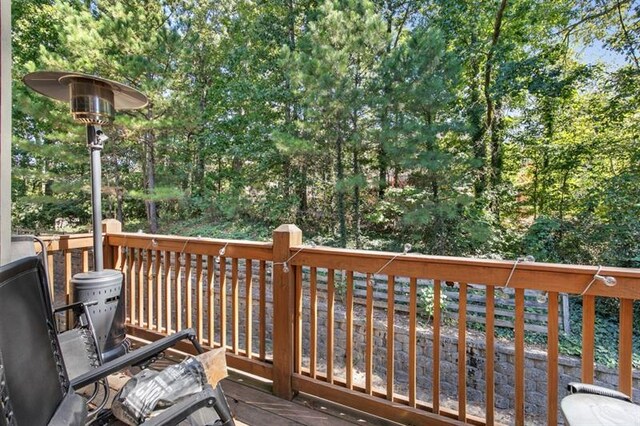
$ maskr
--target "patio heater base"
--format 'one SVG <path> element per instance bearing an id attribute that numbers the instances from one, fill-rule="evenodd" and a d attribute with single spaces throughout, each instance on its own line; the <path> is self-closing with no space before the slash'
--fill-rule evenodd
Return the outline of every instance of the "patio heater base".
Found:
<path id="1" fill-rule="evenodd" d="M 85 272 L 74 275 L 71 281 L 73 287 L 74 301 L 79 302 L 97 301 L 95 305 L 89 306 L 89 310 L 104 362 L 110 361 L 128 352 L 129 342 L 126 338 L 123 278 L 123 274 L 118 270 L 104 269 L 106 270 Z"/>

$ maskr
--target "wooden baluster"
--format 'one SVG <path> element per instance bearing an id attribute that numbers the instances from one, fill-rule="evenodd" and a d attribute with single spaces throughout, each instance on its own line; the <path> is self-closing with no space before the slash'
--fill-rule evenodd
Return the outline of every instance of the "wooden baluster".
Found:
<path id="1" fill-rule="evenodd" d="M 234 354 L 238 355 L 238 343 L 239 335 L 238 328 L 239 330 L 238 317 L 238 259 L 233 257 L 232 262 L 232 277 L 231 281 L 232 299 L 232 350 Z"/>
<path id="2" fill-rule="evenodd" d="M 74 302 L 73 297 L 71 285 L 72 273 L 72 254 L 70 250 L 63 250 L 64 262 L 64 271 L 65 293 L 65 304 L 68 305 Z M 67 330 L 73 326 L 73 312 L 67 310 L 66 322 Z"/>
<path id="3" fill-rule="evenodd" d="M 353 313 L 353 271 L 347 271 L 346 299 L 346 357 L 345 361 L 346 379 L 346 385 L 348 389 L 353 389 Z"/>
<path id="4" fill-rule="evenodd" d="M 159 251 L 154 251 L 155 255 L 154 270 L 155 275 L 156 297 L 156 314 L 157 312 L 156 328 L 158 332 L 162 331 L 163 316 L 163 312 L 162 307 L 163 306 L 162 277 L 162 253 Z"/>
<path id="5" fill-rule="evenodd" d="M 124 273 L 125 271 L 126 266 L 124 256 L 124 247 L 116 246 L 114 248 L 113 246 L 114 254 L 114 260 L 115 258 L 114 268 Z"/>
<path id="6" fill-rule="evenodd" d="M 318 305 L 317 296 L 317 267 L 311 267 L 310 270 L 310 356 L 310 377 L 316 378 L 317 350 L 317 309 Z"/>
<path id="7" fill-rule="evenodd" d="M 111 246 L 113 266 L 114 269 L 122 271 L 121 255 L 122 255 L 121 247 L 117 246 Z"/>
<path id="8" fill-rule="evenodd" d="M 252 259 L 246 259 L 245 262 L 245 342 L 246 356 L 251 360 L 253 350 L 252 345 L 253 317 L 252 313 L 253 307 L 253 292 Z"/>
<path id="9" fill-rule="evenodd" d="M 198 337 L 198 341 L 202 343 L 204 339 L 204 306 L 203 299 L 204 295 L 203 282 L 203 273 L 202 256 L 198 255 L 196 259 L 196 284 L 195 288 L 196 296 L 196 319 L 197 323 L 196 332 Z M 207 270 L 207 290 L 208 300 L 212 299 L 213 289 L 214 263 L 213 259 L 210 255 Z M 210 312 L 209 323 L 209 346 L 213 348 L 213 321 L 211 315 L 213 311 L 213 302 L 209 307 Z M 192 312 L 188 315 L 191 316 Z"/>
<path id="10" fill-rule="evenodd" d="M 327 355 L 326 353 L 327 371 L 327 383 L 333 383 L 333 369 L 334 355 L 334 324 L 335 319 L 334 314 L 335 292 L 335 269 L 328 269 L 327 274 L 327 324 L 326 345 Z"/>
<path id="11" fill-rule="evenodd" d="M 441 317 L 441 280 L 434 280 L 434 300 L 433 323 L 433 379 L 432 390 L 433 412 L 438 415 L 440 411 L 440 339 Z"/>
<path id="12" fill-rule="evenodd" d="M 64 271 L 65 293 L 65 303 L 68 304 L 72 303 L 72 297 L 71 280 L 73 275 L 72 270 L 72 254 L 71 250 L 63 250 L 64 266 Z"/>
<path id="13" fill-rule="evenodd" d="M 365 342 L 366 346 L 365 353 L 365 371 L 366 375 L 365 382 L 365 391 L 368 395 L 372 395 L 373 365 L 373 320 L 374 322 L 373 313 L 374 308 L 373 303 L 374 279 L 370 273 L 367 273 L 366 278 L 367 289 L 366 304 L 366 338 Z"/>
<path id="14" fill-rule="evenodd" d="M 458 324 L 458 419 L 464 421 L 466 420 L 466 406 L 467 402 L 466 381 L 467 368 L 466 363 L 466 338 L 467 294 L 467 284 L 460 282 L 459 285 L 459 301 Z"/>
<path id="15" fill-rule="evenodd" d="M 226 324 L 226 315 L 227 293 L 226 286 L 227 288 L 226 271 L 226 258 L 220 255 L 219 260 L 219 266 L 220 288 L 220 343 L 222 347 L 227 347 Z"/>
<path id="16" fill-rule="evenodd" d="M 146 249 L 145 252 L 146 266 L 145 264 L 146 269 L 145 273 L 146 277 L 147 287 L 147 329 L 153 329 L 153 319 L 154 311 L 153 313 L 154 289 L 153 264 L 152 250 Z"/>
<path id="17" fill-rule="evenodd" d="M 81 271 L 86 273 L 89 269 L 89 252 L 87 248 L 83 248 L 85 249 L 82 249 L 81 264 Z"/>
<path id="18" fill-rule="evenodd" d="M 495 288 L 492 286 L 486 286 L 486 302 L 485 329 L 486 345 L 485 374 L 486 380 L 485 384 L 486 404 L 486 421 L 487 425 L 493 425 L 495 421 L 494 416 L 495 405 L 494 401 L 495 389 L 494 373 L 495 331 Z"/>
<path id="19" fill-rule="evenodd" d="M 633 335 L 633 305 L 634 301 L 631 299 L 620 299 L 620 306 L 619 335 L 619 390 L 628 395 L 632 395 L 633 389 L 633 372 L 632 367 L 633 347 L 632 343 Z"/>
<path id="20" fill-rule="evenodd" d="M 387 359 L 386 370 L 386 399 L 393 402 L 394 387 L 395 355 L 394 349 L 395 329 L 394 315 L 395 317 L 395 276 L 389 275 L 387 279 L 387 336 L 386 355 Z"/>
<path id="21" fill-rule="evenodd" d="M 302 340 L 302 323 L 303 301 L 302 270 L 302 266 L 295 269 L 295 307 L 294 330 L 295 342 L 294 365 L 294 371 L 300 374 L 302 373 L 302 351 L 303 347 Z"/>
<path id="22" fill-rule="evenodd" d="M 138 248 L 137 252 L 137 256 L 135 260 L 135 265 L 136 269 L 135 274 L 137 276 L 138 290 L 138 302 L 137 306 L 138 314 L 138 322 L 140 327 L 144 327 L 144 291 L 146 275 L 143 275 L 143 250 Z"/>
<path id="23" fill-rule="evenodd" d="M 135 255 L 135 249 L 128 247 L 127 250 L 127 271 L 125 279 L 128 284 L 129 292 L 130 323 L 134 326 L 137 322 L 137 315 L 136 311 L 137 305 L 137 299 L 136 282 L 134 274 L 135 268 L 134 269 Z"/>
<path id="24" fill-rule="evenodd" d="M 592 384 L 594 377 L 594 351 L 595 329 L 595 297 L 590 295 L 584 295 L 582 299 L 582 307 L 583 311 L 582 320 L 582 374 L 581 381 L 584 383 Z"/>
<path id="25" fill-rule="evenodd" d="M 182 260 L 182 253 L 176 251 L 175 255 L 175 259 L 173 281 L 173 285 L 175 296 L 176 326 L 176 331 L 180 331 L 182 328 Z M 198 339 L 203 336 L 198 335 Z"/>
<path id="26" fill-rule="evenodd" d="M 416 364 L 417 352 L 416 348 L 417 334 L 417 279 L 411 276 L 410 281 L 409 321 L 409 369 L 408 373 L 409 377 L 409 406 L 416 408 L 416 387 L 417 383 L 416 374 Z"/>
<path id="27" fill-rule="evenodd" d="M 207 293 L 207 299 L 208 319 L 207 323 L 208 333 L 208 344 L 211 348 L 215 347 L 215 264 L 214 256 L 209 255 L 206 259 L 207 263 L 207 277 L 206 281 Z M 196 255 L 196 291 L 202 291 L 203 275 L 203 259 L 202 255 Z M 196 317 L 198 328 L 201 328 L 203 320 L 200 315 Z"/>
<path id="28" fill-rule="evenodd" d="M 262 260 L 261 259 L 259 269 L 259 276 L 260 296 L 259 300 L 260 320 L 259 319 L 260 324 L 259 328 L 260 338 L 260 360 L 266 360 L 266 261 Z"/>
<path id="29" fill-rule="evenodd" d="M 193 305 L 192 294 L 193 290 L 192 275 L 192 255 L 188 253 L 185 253 L 185 302 L 186 328 L 193 328 Z M 196 255 L 197 260 L 198 256 L 201 264 L 202 257 L 201 255 Z M 203 338 L 205 337 L 199 334 L 198 337 Z"/>
<path id="30" fill-rule="evenodd" d="M 49 252 L 47 254 L 47 263 L 49 286 L 49 290 L 51 297 L 52 303 L 57 302 L 55 291 L 55 287 L 54 264 L 54 257 L 53 253 Z"/>
<path id="31" fill-rule="evenodd" d="M 171 284 L 171 263 L 172 263 L 170 251 L 164 251 L 164 268 L 165 290 L 165 304 L 166 326 L 166 334 L 171 334 L 172 328 L 172 307 Z"/>
<path id="32" fill-rule="evenodd" d="M 519 288 L 515 290 L 515 379 L 515 413 L 516 415 L 515 424 L 519 426 L 524 424 L 524 410 L 525 394 L 524 379 L 525 375 L 524 354 L 524 289 Z"/>
<path id="33" fill-rule="evenodd" d="M 547 344 L 547 424 L 554 425 L 558 424 L 557 412 L 558 408 L 558 348 L 559 326 L 558 322 L 559 318 L 558 311 L 558 293 L 554 292 L 548 293 L 548 301 Z"/>

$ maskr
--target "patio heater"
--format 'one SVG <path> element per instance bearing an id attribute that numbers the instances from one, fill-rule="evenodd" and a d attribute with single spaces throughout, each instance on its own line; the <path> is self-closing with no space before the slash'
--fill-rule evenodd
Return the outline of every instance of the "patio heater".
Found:
<path id="1" fill-rule="evenodd" d="M 147 97 L 137 90 L 116 82 L 81 73 L 41 71 L 28 74 L 23 79 L 24 83 L 38 93 L 57 100 L 70 103 L 71 114 L 76 122 L 86 125 L 86 141 L 90 151 L 91 161 L 92 222 L 93 232 L 93 271 L 75 274 L 71 280 L 75 301 L 90 302 L 98 302 L 89 307 L 104 362 L 108 361 L 124 354 L 128 349 L 125 330 L 125 321 L 123 277 L 120 271 L 104 268 L 103 264 L 101 190 L 101 151 L 107 138 L 102 129 L 102 125 L 109 125 L 113 120 L 116 110 L 128 110 L 141 108 L 147 105 L 148 101 Z"/>

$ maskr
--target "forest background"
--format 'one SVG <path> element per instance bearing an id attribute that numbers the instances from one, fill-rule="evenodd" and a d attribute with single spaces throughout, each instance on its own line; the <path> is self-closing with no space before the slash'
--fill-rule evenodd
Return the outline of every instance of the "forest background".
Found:
<path id="1" fill-rule="evenodd" d="M 513 258 L 528 253 L 539 261 L 640 267 L 640 4 L 630 0 L 279 0 L 171 0 L 141 1 L 21 0 L 13 3 L 14 146 L 13 151 L 13 227 L 38 232 L 52 231 L 56 222 L 67 231 L 87 228 L 90 221 L 89 160 L 82 127 L 72 122 L 67 107 L 29 91 L 20 80 L 26 73 L 38 70 L 69 70 L 95 74 L 135 86 L 151 98 L 145 110 L 119 113 L 103 153 L 104 215 L 122 220 L 127 230 L 232 238 L 268 239 L 272 230 L 281 223 L 295 223 L 318 244 L 399 251 L 405 242 L 424 254 Z M 602 65 L 579 56 L 591 45 L 617 59 Z"/>

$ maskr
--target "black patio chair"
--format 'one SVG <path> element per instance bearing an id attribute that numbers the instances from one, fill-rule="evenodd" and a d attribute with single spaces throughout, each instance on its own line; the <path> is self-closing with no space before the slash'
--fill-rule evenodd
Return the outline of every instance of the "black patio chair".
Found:
<path id="1" fill-rule="evenodd" d="M 77 302 L 65 306 L 53 307 L 62 357 L 66 360 L 65 365 L 68 378 L 72 380 L 84 373 L 102 365 L 103 361 L 98 341 L 88 308 L 98 302 Z M 43 240 L 33 235 L 11 235 L 11 260 L 16 260 L 37 255 L 42 263 L 45 271 L 48 272 L 47 263 L 47 248 Z M 88 412 L 89 416 L 97 415 L 107 403 L 110 397 L 109 379 L 105 378 L 92 383 L 92 391 L 87 401 L 87 406 L 91 407 Z M 36 245 L 41 246 L 38 254 L 35 249 Z M 47 282 L 51 279 L 47 276 Z"/>
<path id="2" fill-rule="evenodd" d="M 147 364 L 165 350 L 185 339 L 190 340 L 198 351 L 202 350 L 192 329 L 182 331 L 162 339 L 84 373 L 70 381 L 60 349 L 60 344 L 51 306 L 45 272 L 41 263 L 37 257 L 27 257 L 0 267 L 0 426 L 81 425 L 87 421 L 87 410 L 84 398 L 73 392 L 127 367 Z M 145 422 L 145 425 L 174 425 L 199 410 L 207 410 L 212 417 L 206 424 L 225 425 L 234 425 L 227 403 L 219 383 L 215 388 L 207 385 L 202 392 L 190 396 Z"/>

